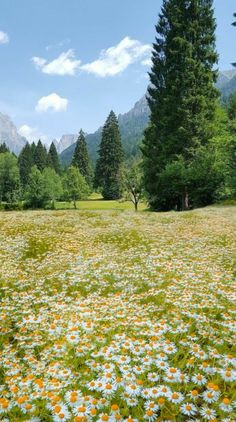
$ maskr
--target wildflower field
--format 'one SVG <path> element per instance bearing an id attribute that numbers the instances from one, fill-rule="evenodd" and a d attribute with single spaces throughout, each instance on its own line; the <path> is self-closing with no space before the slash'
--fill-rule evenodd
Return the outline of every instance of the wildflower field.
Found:
<path id="1" fill-rule="evenodd" d="M 236 317 L 235 296 L 236 206 L 226 207 L 214 207 L 183 213 L 156 213 L 109 210 L 105 211 L 38 211 L 0 213 L 0 283 L 1 288 L 0 375 L 0 420 L 7 422 L 30 421 L 34 422 L 97 421 L 236 421 Z"/>

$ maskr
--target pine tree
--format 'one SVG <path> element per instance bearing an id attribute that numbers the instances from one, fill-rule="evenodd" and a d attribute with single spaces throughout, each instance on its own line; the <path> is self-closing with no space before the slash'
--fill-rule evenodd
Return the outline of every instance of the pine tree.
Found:
<path id="1" fill-rule="evenodd" d="M 151 71 L 149 75 L 151 84 L 148 90 L 148 101 L 151 112 L 150 124 L 145 133 L 145 139 L 142 147 L 143 157 L 145 187 L 151 207 L 156 210 L 166 210 L 176 207 L 180 209 L 188 208 L 191 195 L 186 185 L 182 192 L 174 202 L 170 202 L 165 193 L 166 186 L 161 183 L 161 176 L 167 166 L 181 156 L 186 167 L 194 157 L 194 153 L 199 146 L 206 145 L 213 134 L 213 121 L 218 93 L 214 85 L 217 78 L 217 71 L 212 70 L 217 60 L 217 55 L 215 49 L 215 30 L 216 26 L 213 14 L 212 0 L 164 0 L 163 5 L 156 28 L 157 36 L 153 47 Z"/>
<path id="2" fill-rule="evenodd" d="M 102 138 L 98 153 L 99 157 L 96 164 L 95 177 L 95 187 L 101 187 L 104 199 L 117 199 L 121 197 L 122 191 L 122 174 L 123 152 L 117 117 L 113 111 L 111 111 L 104 125 L 102 133 Z"/>
<path id="3" fill-rule="evenodd" d="M 46 167 L 48 166 L 48 156 L 46 148 L 42 143 L 41 140 L 39 140 L 35 148 L 34 155 L 34 162 L 38 169 L 41 171 Z"/>
<path id="4" fill-rule="evenodd" d="M 92 170 L 88 152 L 87 150 L 87 146 L 84 133 L 81 129 L 79 135 L 77 142 L 76 143 L 75 150 L 73 156 L 71 165 L 77 167 L 78 167 L 79 170 L 81 174 L 85 179 L 89 186 L 92 182 Z"/>
<path id="5" fill-rule="evenodd" d="M 52 142 L 49 149 L 48 156 L 48 162 L 49 166 L 53 168 L 57 174 L 60 174 L 61 170 L 60 161 L 56 148 L 54 142 Z"/>
<path id="6" fill-rule="evenodd" d="M 5 142 L 4 141 L 1 145 L 0 143 L 0 153 L 3 153 L 10 152 L 8 147 L 7 146 Z"/>
<path id="7" fill-rule="evenodd" d="M 28 142 L 26 144 L 21 151 L 19 156 L 18 159 L 18 163 L 20 174 L 20 178 L 23 188 L 25 188 L 28 183 L 29 179 L 29 175 L 31 171 L 31 169 L 34 164 L 34 159 L 31 147 Z"/>

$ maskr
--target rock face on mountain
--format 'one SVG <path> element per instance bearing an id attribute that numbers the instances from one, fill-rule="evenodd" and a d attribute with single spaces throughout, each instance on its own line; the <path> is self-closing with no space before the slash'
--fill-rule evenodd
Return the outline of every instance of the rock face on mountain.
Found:
<path id="1" fill-rule="evenodd" d="M 223 72 L 220 73 L 217 84 L 218 89 L 221 91 L 222 97 L 223 99 L 227 99 L 229 96 L 231 94 L 236 91 L 236 71 L 234 68 L 234 70 Z"/>
<path id="2" fill-rule="evenodd" d="M 18 132 L 10 117 L 4 114 L 0 113 L 0 144 L 4 142 L 5 142 L 8 147 L 12 151 L 16 154 L 20 154 L 19 153 L 24 146 L 27 141 L 26 138 L 22 137 Z"/>
<path id="3" fill-rule="evenodd" d="M 228 85 L 230 86 L 232 82 L 232 81 L 236 76 L 236 69 L 231 69 L 233 70 L 224 71 L 220 72 L 219 75 L 218 80 L 216 85 L 219 90 L 221 90 L 221 91 L 224 96 L 224 90 L 228 90 Z M 233 91 L 229 92 L 230 93 Z"/>
<path id="4" fill-rule="evenodd" d="M 68 135 L 63 135 L 60 140 L 57 144 L 56 146 L 58 151 L 58 153 L 60 153 L 69 147 L 76 142 L 77 138 L 77 135 L 73 134 L 66 134 Z"/>

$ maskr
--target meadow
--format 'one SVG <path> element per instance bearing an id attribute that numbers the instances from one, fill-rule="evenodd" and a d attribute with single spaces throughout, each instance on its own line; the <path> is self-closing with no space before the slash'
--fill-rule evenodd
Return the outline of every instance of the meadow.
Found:
<path id="1" fill-rule="evenodd" d="M 0 213 L 0 285 L 1 289 L 0 330 L 0 420 L 7 422 L 29 421 L 33 422 L 138 421 L 219 421 L 228 422 L 236 420 L 236 310 L 235 303 L 236 255 L 236 206 L 218 206 L 181 213 L 172 212 L 166 213 L 134 212 L 121 205 L 113 204 L 114 209 L 88 209 L 72 210 L 5 212 Z M 84 209 L 94 205 L 84 203 Z"/>

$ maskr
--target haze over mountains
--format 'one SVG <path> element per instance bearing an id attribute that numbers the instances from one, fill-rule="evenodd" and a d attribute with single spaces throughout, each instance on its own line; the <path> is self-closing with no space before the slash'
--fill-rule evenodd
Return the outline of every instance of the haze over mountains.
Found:
<path id="1" fill-rule="evenodd" d="M 146 99 L 144 95 L 134 106 L 131 110 L 124 114 L 120 114 L 118 118 L 122 140 L 125 152 L 128 157 L 135 156 L 139 149 L 139 144 L 142 138 L 143 132 L 148 122 L 149 114 L 149 110 Z M 5 142 L 11 151 L 18 154 L 28 140 L 20 135 L 10 117 L 0 112 L 0 143 Z M 69 164 L 73 154 L 78 134 L 65 134 L 61 137 L 60 141 L 54 140 L 57 149 L 61 156 L 62 161 L 64 165 Z M 236 91 L 236 70 L 230 70 L 228 71 L 220 72 L 217 84 L 217 86 L 221 92 L 223 98 L 227 98 L 232 92 Z M 92 134 L 87 134 L 86 137 L 88 148 L 92 161 L 96 161 L 97 151 L 101 138 L 102 126 L 97 131 Z"/>

